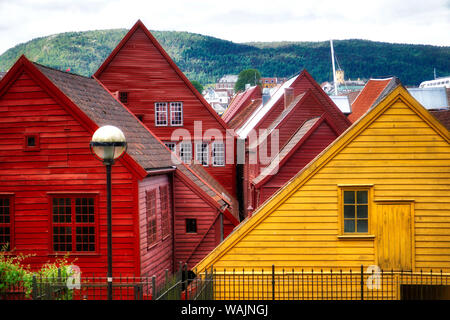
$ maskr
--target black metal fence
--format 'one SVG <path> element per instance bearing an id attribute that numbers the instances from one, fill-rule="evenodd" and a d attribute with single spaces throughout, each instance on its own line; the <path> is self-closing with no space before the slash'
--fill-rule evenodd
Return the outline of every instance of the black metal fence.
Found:
<path id="1" fill-rule="evenodd" d="M 366 270 L 361 266 L 360 270 L 328 270 L 279 270 L 273 266 L 271 270 L 216 270 L 212 268 L 207 272 L 196 274 L 188 270 L 186 266 L 182 266 L 176 274 L 170 275 L 166 270 L 165 278 L 159 286 L 156 282 L 156 277 L 114 277 L 113 282 L 113 299 L 118 300 L 281 300 L 397 300 L 450 299 L 450 274 L 431 270 L 415 272 L 374 270 Z M 31 282 L 18 284 L 0 289 L 0 299 L 69 300 L 107 300 L 107 284 L 106 277 L 82 277 L 78 284 L 59 275 L 53 279 L 33 277 Z"/>
<path id="2" fill-rule="evenodd" d="M 113 277 L 113 300 L 213 300 L 213 285 L 212 274 L 208 274 L 196 276 L 184 266 L 180 266 L 180 270 L 171 276 L 166 269 L 164 281 L 158 285 L 155 276 L 151 277 Z M 107 300 L 107 278 L 95 276 L 87 277 L 83 277 L 79 279 L 64 277 L 58 271 L 58 276 L 51 278 L 43 278 L 34 276 L 28 281 L 22 281 L 4 288 L 0 289 L 0 300 L 103 300 Z"/>
<path id="3" fill-rule="evenodd" d="M 399 300 L 450 299 L 450 274 L 441 272 L 426 271 L 412 272 L 374 269 L 366 270 L 361 266 L 361 270 L 331 270 L 327 271 L 321 270 L 277 270 L 274 265 L 270 271 L 240 270 L 214 270 L 214 298 L 220 300 L 352 300 Z"/>

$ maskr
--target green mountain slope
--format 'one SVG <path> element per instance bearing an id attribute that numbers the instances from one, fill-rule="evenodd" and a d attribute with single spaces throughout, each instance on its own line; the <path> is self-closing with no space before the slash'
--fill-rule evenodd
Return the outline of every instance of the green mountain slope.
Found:
<path id="1" fill-rule="evenodd" d="M 264 76 L 288 77 L 306 68 L 318 82 L 329 81 L 332 77 L 329 42 L 278 42 L 241 44 L 189 32 L 151 31 L 168 53 L 189 79 L 199 81 L 203 84 L 214 83 L 224 74 L 238 74 L 242 69 L 255 68 Z M 375 78 L 395 75 L 406 85 L 417 85 L 421 82 L 432 78 L 434 67 L 439 77 L 450 74 L 450 47 L 442 47 L 423 45 L 394 44 L 361 40 L 336 40 L 333 45 L 341 67 L 345 70 L 346 78 Z M 62 70 L 71 68 L 71 72 L 89 76 L 95 72 L 100 65 L 126 33 L 126 29 L 113 29 L 82 32 L 70 32 L 34 39 L 26 43 L 20 44 L 8 50 L 0 56 L 0 71 L 8 70 L 22 53 L 30 59 L 39 63 Z"/>

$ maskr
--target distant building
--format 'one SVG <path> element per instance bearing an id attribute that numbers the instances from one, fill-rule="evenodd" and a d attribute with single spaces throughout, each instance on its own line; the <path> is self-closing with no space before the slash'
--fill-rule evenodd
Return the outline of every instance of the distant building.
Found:
<path id="1" fill-rule="evenodd" d="M 450 76 L 446 77 L 438 78 L 437 79 L 425 81 L 420 84 L 419 87 L 421 88 L 440 87 L 450 88 Z"/>
<path id="2" fill-rule="evenodd" d="M 229 93 L 229 89 L 217 89 L 209 88 L 205 90 L 203 95 L 205 99 L 213 108 L 216 112 L 220 115 L 224 112 L 228 105 L 231 99 L 231 95 Z"/>
<path id="3" fill-rule="evenodd" d="M 269 77 L 262 77 L 260 80 L 260 82 L 262 86 L 262 88 L 272 88 L 278 85 L 280 85 L 287 81 L 287 78 Z"/>
<path id="4" fill-rule="evenodd" d="M 224 89 L 228 90 L 228 94 L 231 96 L 235 95 L 234 94 L 234 87 L 238 79 L 238 75 L 224 75 L 223 77 L 219 79 L 215 86 L 215 89 Z"/>

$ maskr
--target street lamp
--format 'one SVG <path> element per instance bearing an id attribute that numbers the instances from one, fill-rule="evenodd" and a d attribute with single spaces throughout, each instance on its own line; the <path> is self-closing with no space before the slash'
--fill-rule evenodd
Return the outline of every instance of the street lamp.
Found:
<path id="1" fill-rule="evenodd" d="M 92 137 L 90 144 L 91 152 L 97 156 L 101 160 L 106 167 L 107 189 L 107 254 L 108 270 L 107 274 L 108 296 L 108 300 L 112 300 L 112 225 L 111 202 L 111 167 L 117 159 L 118 159 L 126 152 L 127 145 L 125 137 L 122 131 L 117 127 L 106 125 L 96 130 Z"/>

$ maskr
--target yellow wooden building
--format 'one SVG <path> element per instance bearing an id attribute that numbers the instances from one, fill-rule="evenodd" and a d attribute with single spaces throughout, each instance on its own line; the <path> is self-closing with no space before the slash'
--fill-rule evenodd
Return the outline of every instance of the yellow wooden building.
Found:
<path id="1" fill-rule="evenodd" d="M 245 221 L 216 248 L 197 265 L 198 273 L 211 268 L 249 274 L 256 270 L 270 273 L 274 264 L 278 272 L 282 269 L 289 270 L 315 272 L 326 270 L 333 272 L 354 270 L 372 265 L 384 270 L 416 272 L 420 270 L 450 273 L 450 133 L 412 97 L 403 86 L 398 86 L 375 107 L 370 110 L 292 179 L 278 192 L 264 203 L 252 217 Z M 226 298 L 237 298 L 229 294 Z"/>

